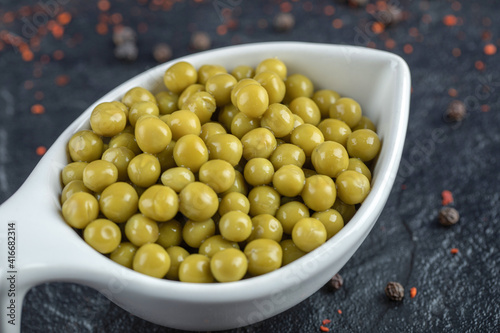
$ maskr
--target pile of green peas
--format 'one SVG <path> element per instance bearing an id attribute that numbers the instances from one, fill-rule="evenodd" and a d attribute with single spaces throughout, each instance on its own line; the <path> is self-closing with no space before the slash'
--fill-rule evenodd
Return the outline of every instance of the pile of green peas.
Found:
<path id="1" fill-rule="evenodd" d="M 165 71 L 164 80 L 167 90 L 155 94 L 141 87 L 131 88 L 120 101 L 104 102 L 95 107 L 90 118 L 90 130 L 81 130 L 73 135 L 66 146 L 71 161 L 62 171 L 62 216 L 71 227 L 82 230 L 83 239 L 93 248 L 121 265 L 153 277 L 197 283 L 230 282 L 271 272 L 314 250 L 336 234 L 352 217 L 370 191 L 371 173 L 369 167 L 380 151 L 380 141 L 373 123 L 363 115 L 360 105 L 354 100 L 327 89 L 315 91 L 312 81 L 302 74 L 288 75 L 286 65 L 277 58 L 264 59 L 256 68 L 244 65 L 236 67 L 230 74 L 220 65 L 203 65 L 198 70 L 187 62 L 178 62 Z"/>

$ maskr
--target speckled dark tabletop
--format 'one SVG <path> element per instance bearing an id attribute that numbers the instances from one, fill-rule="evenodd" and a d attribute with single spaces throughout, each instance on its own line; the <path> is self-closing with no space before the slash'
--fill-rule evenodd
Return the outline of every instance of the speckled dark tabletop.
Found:
<path id="1" fill-rule="evenodd" d="M 380 219 L 362 246 L 340 272 L 344 279 L 344 287 L 333 293 L 325 287 L 292 309 L 261 323 L 229 332 L 319 332 L 322 320 L 328 318 L 330 332 L 491 332 L 500 330 L 500 190 L 500 61 L 496 48 L 500 46 L 497 0 L 467 1 L 413 1 L 407 0 L 369 1 L 367 6 L 349 6 L 343 1 L 261 1 L 197 0 L 91 1 L 44 0 L 38 1 L 0 0 L 0 203 L 9 198 L 22 184 L 43 154 L 68 124 L 97 99 L 120 83 L 157 64 L 152 51 L 157 42 L 168 43 L 174 58 L 198 51 L 202 43 L 192 46 L 191 39 L 196 32 L 207 32 L 211 48 L 260 41 L 295 40 L 337 44 L 362 45 L 391 51 L 402 56 L 411 67 L 413 90 L 408 133 L 398 179 Z M 25 298 L 22 314 L 22 332 L 179 332 L 149 323 L 124 311 L 90 288 L 67 283 L 50 283 L 33 288 Z M 132 62 L 117 61 L 113 53 L 112 30 L 119 25 L 131 26 L 138 34 L 138 58 Z M 443 189 L 451 191 L 461 216 L 459 223 L 451 227 L 443 227 L 437 221 Z M 463 122 L 449 123 L 444 117 L 447 106 L 454 99 L 465 102 L 468 112 Z M 403 302 L 391 302 L 385 297 L 384 288 L 388 281 L 398 281 L 407 289 Z M 294 28 L 281 32 L 276 30 L 272 21 L 279 12 L 290 12 L 295 20 Z M 387 4 L 393 13 L 402 10 L 401 21 L 387 24 Z M 414 286 L 418 291 L 412 299 L 409 291 Z"/>

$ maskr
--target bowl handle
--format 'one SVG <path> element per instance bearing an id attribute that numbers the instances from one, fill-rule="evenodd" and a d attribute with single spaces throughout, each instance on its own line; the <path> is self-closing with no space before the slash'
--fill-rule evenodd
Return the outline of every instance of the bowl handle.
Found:
<path id="1" fill-rule="evenodd" d="M 24 297 L 30 288 L 43 283 L 53 281 L 61 281 L 76 282 L 98 288 L 101 283 L 103 269 L 99 267 L 99 261 L 106 258 L 94 251 L 64 222 L 60 212 L 59 198 L 29 179 L 13 196 L 0 206 L 0 332 L 20 332 L 22 307 Z"/>

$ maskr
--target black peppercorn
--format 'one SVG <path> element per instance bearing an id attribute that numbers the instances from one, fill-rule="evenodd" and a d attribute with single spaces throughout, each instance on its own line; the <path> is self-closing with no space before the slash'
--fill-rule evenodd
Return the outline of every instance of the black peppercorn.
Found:
<path id="1" fill-rule="evenodd" d="M 368 2 L 368 0 L 347 0 L 347 3 L 352 6 L 366 6 Z"/>
<path id="2" fill-rule="evenodd" d="M 391 25 L 395 25 L 402 21 L 404 19 L 404 15 L 402 10 L 398 7 L 393 5 L 389 5 L 384 9 L 382 9 L 376 12 L 376 16 L 375 17 L 382 23 L 387 26 Z"/>
<path id="3" fill-rule="evenodd" d="M 401 301 L 404 297 L 404 289 L 402 285 L 400 283 L 396 282 L 389 282 L 385 288 L 385 293 L 390 300 L 397 301 Z"/>
<path id="4" fill-rule="evenodd" d="M 162 63 L 168 61 L 172 56 L 172 50 L 170 46 L 168 44 L 164 43 L 159 43 L 154 46 L 153 52 L 153 56 L 156 61 L 160 63 Z"/>
<path id="5" fill-rule="evenodd" d="M 439 215 L 439 221 L 441 225 L 446 226 L 450 226 L 456 224 L 459 220 L 460 216 L 458 212 L 455 208 L 449 207 L 444 207 L 440 210 Z"/>
<path id="6" fill-rule="evenodd" d="M 126 42 L 116 46 L 114 51 L 115 57 L 121 60 L 130 61 L 134 61 L 137 59 L 138 53 L 138 49 L 134 42 Z"/>
<path id="7" fill-rule="evenodd" d="M 343 284 L 343 279 L 341 275 L 337 273 L 331 279 L 329 283 L 329 285 L 333 290 L 337 290 L 341 288 Z"/>
<path id="8" fill-rule="evenodd" d="M 281 32 L 285 32 L 290 30 L 293 29 L 293 28 L 295 24 L 295 20 L 294 16 L 290 13 L 280 13 L 275 16 L 273 21 L 273 25 L 276 31 Z"/>
<path id="9" fill-rule="evenodd" d="M 209 35 L 205 32 L 203 32 L 197 31 L 199 32 L 194 32 L 191 37 L 191 45 L 195 50 L 199 50 L 201 51 L 209 49 L 211 46 L 211 39 Z"/>
<path id="10" fill-rule="evenodd" d="M 135 43 L 136 41 L 136 37 L 137 37 L 136 33 L 132 28 L 128 27 L 121 27 L 119 28 L 114 30 L 113 35 L 113 41 L 117 46 L 126 43 Z"/>
<path id="11" fill-rule="evenodd" d="M 458 100 L 453 100 L 448 106 L 446 112 L 446 116 L 449 120 L 454 121 L 460 121 L 464 119 L 466 115 L 466 107 L 464 103 Z"/>

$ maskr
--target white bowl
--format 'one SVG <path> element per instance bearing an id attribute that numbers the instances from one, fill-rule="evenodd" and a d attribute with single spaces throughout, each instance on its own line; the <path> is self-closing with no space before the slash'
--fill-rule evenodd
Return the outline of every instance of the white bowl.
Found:
<path id="1" fill-rule="evenodd" d="M 297 304 L 319 289 L 347 262 L 371 230 L 382 210 L 393 185 L 402 153 L 408 119 L 410 92 L 410 73 L 407 65 L 401 58 L 391 53 L 358 47 L 291 42 L 274 42 L 228 47 L 187 56 L 158 66 L 139 75 L 111 91 L 86 110 L 78 119 L 67 128 L 48 151 L 22 187 L 0 207 L 0 240 L 4 249 L 0 251 L 2 272 L 12 271 L 16 281 L 16 318 L 19 329 L 22 300 L 29 288 L 38 284 L 51 281 L 65 281 L 83 284 L 95 288 L 119 306 L 140 317 L 161 325 L 188 330 L 223 330 L 248 325 L 273 316 Z M 376 123 L 382 143 L 382 148 L 373 175 L 371 192 L 350 222 L 336 235 L 322 246 L 285 267 L 265 275 L 231 283 L 213 284 L 191 284 L 152 278 L 120 266 L 92 249 L 63 220 L 60 213 L 59 195 L 61 190 L 60 171 L 67 162 L 66 145 L 72 134 L 83 128 L 87 128 L 91 111 L 95 105 L 104 101 L 119 100 L 128 89 L 138 85 L 156 91 L 161 91 L 163 72 L 176 61 L 185 60 L 197 67 L 203 64 L 219 64 L 231 69 L 240 64 L 257 65 L 262 59 L 276 56 L 287 64 L 289 73 L 302 73 L 311 78 L 316 89 L 325 88 L 336 90 L 342 95 L 354 98 L 361 104 L 364 113 Z M 8 222 L 15 226 L 16 239 L 14 267 L 4 267 L 8 261 L 5 245 L 8 237 Z M 0 290 L 0 307 L 5 310 L 12 298 L 5 287 Z M 7 332 L 13 328 L 2 318 L 1 332 Z"/>

